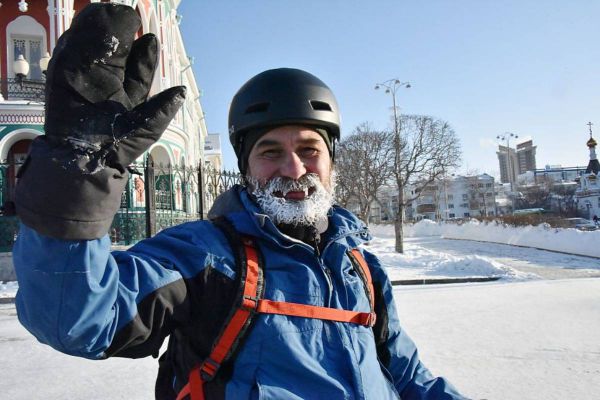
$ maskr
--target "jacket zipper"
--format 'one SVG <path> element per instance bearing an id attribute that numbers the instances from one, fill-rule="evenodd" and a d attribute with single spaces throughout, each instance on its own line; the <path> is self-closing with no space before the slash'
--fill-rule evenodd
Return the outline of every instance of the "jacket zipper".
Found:
<path id="1" fill-rule="evenodd" d="M 333 282 L 331 270 L 327 266 L 323 264 L 321 257 L 321 253 L 319 250 L 319 246 L 320 238 L 317 236 L 315 236 L 313 241 L 314 249 L 314 253 L 317 259 L 319 264 L 324 272 L 327 284 L 329 290 L 325 299 L 325 306 L 329 307 L 331 302 L 333 291 Z"/>

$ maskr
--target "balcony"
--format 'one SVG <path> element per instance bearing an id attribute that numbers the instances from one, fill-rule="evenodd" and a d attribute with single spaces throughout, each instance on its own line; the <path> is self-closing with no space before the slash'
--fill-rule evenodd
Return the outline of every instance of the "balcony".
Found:
<path id="1" fill-rule="evenodd" d="M 426 213 L 431 213 L 435 212 L 437 208 L 435 204 L 421 204 L 417 206 L 417 213 L 423 214 Z"/>
<path id="2" fill-rule="evenodd" d="M 0 81 L 0 92 L 4 100 L 22 100 L 40 102 L 45 102 L 45 80 L 32 80 L 24 79 L 21 83 L 16 79 L 4 79 Z"/>

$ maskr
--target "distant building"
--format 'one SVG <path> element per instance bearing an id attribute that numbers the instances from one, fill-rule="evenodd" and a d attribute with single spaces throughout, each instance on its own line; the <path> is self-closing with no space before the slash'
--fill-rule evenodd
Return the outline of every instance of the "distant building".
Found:
<path id="1" fill-rule="evenodd" d="M 501 145 L 499 145 L 497 153 L 499 164 L 501 179 L 501 183 L 515 183 L 519 175 L 523 174 L 528 171 L 534 171 L 536 168 L 536 150 L 537 146 L 534 146 L 532 140 L 527 141 L 519 144 L 518 143 L 516 149 L 511 148 Z"/>
<path id="2" fill-rule="evenodd" d="M 486 173 L 472 176 L 454 176 L 437 180 L 422 188 L 419 197 L 405 206 L 405 221 L 415 221 L 426 219 L 439 221 L 440 220 L 496 215 L 496 195 L 494 178 Z M 372 204 L 369 220 L 375 223 L 393 222 L 398 208 L 398 192 L 396 186 L 383 186 L 378 193 L 377 201 Z M 413 198 L 419 190 L 413 185 L 409 185 L 405 190 L 404 199 Z"/>
<path id="3" fill-rule="evenodd" d="M 575 193 L 576 202 L 578 211 L 581 216 L 591 219 L 595 216 L 600 217 L 600 184 L 598 176 L 600 172 L 600 165 L 595 150 L 597 143 L 592 136 L 591 126 L 590 129 L 590 138 L 586 144 L 589 149 L 589 162 L 585 171 L 578 179 L 579 186 Z"/>
<path id="4" fill-rule="evenodd" d="M 220 134 L 217 133 L 207 134 L 204 145 L 204 154 L 205 158 L 204 162 L 206 166 L 210 165 L 214 169 L 220 171 L 222 168 L 222 152 L 221 147 Z"/>
<path id="5" fill-rule="evenodd" d="M 501 182 L 504 183 L 516 182 L 517 177 L 519 169 L 519 164 L 517 156 L 515 149 L 511 148 L 501 145 L 499 145 L 497 153 L 501 178 Z"/>
<path id="6" fill-rule="evenodd" d="M 571 167 L 563 167 L 560 165 L 547 165 L 542 169 L 537 169 L 533 170 L 535 181 L 538 182 L 541 180 L 545 180 L 549 178 L 556 182 L 572 182 L 580 176 L 586 171 L 587 167 L 583 166 Z"/>
<path id="7" fill-rule="evenodd" d="M 68 29 L 75 14 L 93 0 L 31 1 L 23 6 L 15 0 L 0 2 L 0 200 L 0 205 L 13 200 L 17 171 L 27 155 L 31 143 L 34 138 L 44 133 L 44 114 L 45 66 L 60 36 Z M 159 38 L 161 43 L 157 69 L 150 91 L 151 96 L 173 86 L 184 85 L 189 89 L 185 102 L 160 139 L 137 161 L 142 162 L 147 155 L 151 155 L 156 165 L 198 166 L 203 158 L 203 150 L 200 145 L 207 133 L 197 85 L 179 28 L 177 10 L 180 0 L 120 0 L 114 2 L 132 6 L 140 17 L 142 23 L 138 34 L 153 33 Z M 180 177 L 163 174 L 155 177 L 157 183 L 166 182 L 178 193 L 168 207 L 192 212 L 196 202 L 189 199 L 183 199 L 179 192 L 182 184 Z M 136 176 L 129 184 L 127 191 L 135 206 L 144 206 L 143 190 L 144 184 L 142 177 Z M 29 66 L 29 73 L 21 79 L 16 76 L 15 61 L 22 58 Z"/>
<path id="8" fill-rule="evenodd" d="M 522 174 L 528 171 L 532 171 L 536 169 L 536 148 L 538 147 L 533 145 L 532 140 L 530 140 L 516 145 L 516 154 L 518 162 L 518 174 Z"/>

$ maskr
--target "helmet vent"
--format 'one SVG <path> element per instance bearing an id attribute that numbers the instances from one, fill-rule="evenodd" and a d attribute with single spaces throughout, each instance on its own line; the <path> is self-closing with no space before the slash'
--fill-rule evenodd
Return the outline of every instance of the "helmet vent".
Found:
<path id="1" fill-rule="evenodd" d="M 310 103 L 313 109 L 317 111 L 332 111 L 332 109 L 330 105 L 328 103 L 320 101 L 315 100 L 311 100 Z"/>
<path id="2" fill-rule="evenodd" d="M 251 105 L 245 110 L 245 114 L 249 114 L 265 112 L 267 111 L 271 103 L 267 102 L 262 102 L 260 103 L 256 103 Z"/>

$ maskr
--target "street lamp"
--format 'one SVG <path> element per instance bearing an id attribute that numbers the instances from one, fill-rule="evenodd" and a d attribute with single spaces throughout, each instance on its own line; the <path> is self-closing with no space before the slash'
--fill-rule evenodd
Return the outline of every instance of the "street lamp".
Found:
<path id="1" fill-rule="evenodd" d="M 381 83 L 377 83 L 374 89 L 378 90 L 383 87 L 386 94 L 391 94 L 393 102 L 394 124 L 396 136 L 399 136 L 398 121 L 397 115 L 396 98 L 396 93 L 399 88 L 411 88 L 411 84 L 408 82 L 402 82 L 397 79 L 390 79 Z"/>
<path id="2" fill-rule="evenodd" d="M 497 135 L 496 139 L 506 142 L 507 161 L 508 175 L 510 185 L 511 197 L 512 208 L 514 212 L 514 205 L 513 184 L 513 180 L 512 161 L 510 157 L 510 139 L 513 138 L 517 139 L 519 136 L 513 133 L 506 132 L 503 134 Z"/>
<path id="3" fill-rule="evenodd" d="M 50 59 L 50 55 L 47 51 L 44 56 L 40 58 L 39 65 L 42 72 L 45 78 L 47 72 L 48 66 Z"/>
<path id="4" fill-rule="evenodd" d="M 380 83 L 377 83 L 373 89 L 378 90 L 381 88 L 385 88 L 385 94 L 392 94 L 394 119 L 395 141 L 396 150 L 395 153 L 395 162 L 397 168 L 399 161 L 399 151 L 400 135 L 398 123 L 397 109 L 396 102 L 396 93 L 399 88 L 411 88 L 411 84 L 408 82 L 403 82 L 396 78 L 394 79 L 390 79 Z"/>
<path id="5" fill-rule="evenodd" d="M 30 67 L 29 64 L 22 54 L 20 54 L 13 64 L 13 70 L 15 74 L 17 81 L 22 87 L 23 83 L 23 79 L 28 75 Z"/>

